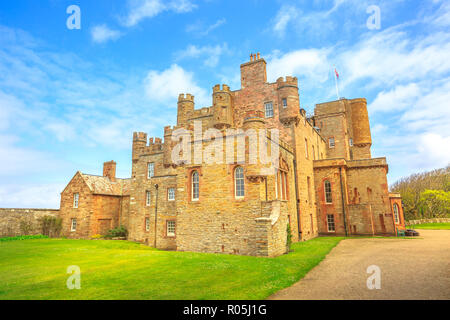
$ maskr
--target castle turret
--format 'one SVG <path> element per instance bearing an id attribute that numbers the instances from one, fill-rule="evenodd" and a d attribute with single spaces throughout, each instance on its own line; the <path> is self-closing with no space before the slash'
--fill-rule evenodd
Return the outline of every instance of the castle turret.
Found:
<path id="1" fill-rule="evenodd" d="M 176 125 L 181 126 L 185 125 L 190 114 L 194 112 L 195 105 L 194 102 L 194 96 L 190 94 L 180 94 L 178 100 L 177 124 Z"/>
<path id="2" fill-rule="evenodd" d="M 298 78 L 294 77 L 287 76 L 285 81 L 281 76 L 277 81 L 278 100 L 279 112 L 279 118 L 282 123 L 287 124 L 291 123 L 298 120 L 300 106 L 299 102 L 298 83 Z"/>
<path id="3" fill-rule="evenodd" d="M 228 86 L 224 84 L 223 86 L 217 85 L 213 88 L 213 126 L 219 129 L 228 128 L 232 126 L 233 122 L 233 105 L 232 96 L 230 90 Z"/>
<path id="4" fill-rule="evenodd" d="M 164 149 L 163 158 L 163 162 L 164 166 L 168 166 L 173 165 L 172 156 L 172 152 L 174 143 L 172 140 L 172 134 L 173 130 L 170 126 L 166 126 L 164 129 L 164 144 L 163 151 Z"/>
<path id="5" fill-rule="evenodd" d="M 133 161 L 137 161 L 145 149 L 147 145 L 147 134 L 142 132 L 134 132 L 133 136 L 132 155 L 132 159 Z"/>
<path id="6" fill-rule="evenodd" d="M 267 82 L 266 61 L 260 57 L 259 53 L 256 55 L 251 54 L 250 58 L 250 62 L 245 63 L 241 65 L 240 70 L 241 68 L 241 88 L 243 89 L 254 86 L 261 85 Z"/>
<path id="7" fill-rule="evenodd" d="M 350 104 L 352 122 L 353 140 L 353 159 L 364 159 L 371 158 L 371 153 L 370 149 L 372 144 L 370 126 L 367 107 L 367 101 L 363 98 L 358 99 L 349 100 Z"/>

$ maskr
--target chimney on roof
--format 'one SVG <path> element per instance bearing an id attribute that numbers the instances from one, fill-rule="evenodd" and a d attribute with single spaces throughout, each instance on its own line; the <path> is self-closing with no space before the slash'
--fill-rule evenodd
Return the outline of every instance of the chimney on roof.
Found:
<path id="1" fill-rule="evenodd" d="M 103 166 L 103 175 L 104 177 L 108 177 L 111 181 L 115 182 L 116 180 L 116 163 L 115 161 L 111 161 L 109 162 L 105 162 Z"/>

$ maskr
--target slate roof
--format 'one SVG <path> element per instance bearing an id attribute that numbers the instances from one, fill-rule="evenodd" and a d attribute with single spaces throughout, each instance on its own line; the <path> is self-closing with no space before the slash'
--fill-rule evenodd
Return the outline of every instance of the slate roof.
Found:
<path id="1" fill-rule="evenodd" d="M 125 196 L 130 194 L 131 179 L 126 179 L 116 178 L 115 182 L 111 181 L 108 177 L 92 175 L 80 173 L 82 177 L 85 181 L 93 194 L 111 195 L 118 196 Z"/>

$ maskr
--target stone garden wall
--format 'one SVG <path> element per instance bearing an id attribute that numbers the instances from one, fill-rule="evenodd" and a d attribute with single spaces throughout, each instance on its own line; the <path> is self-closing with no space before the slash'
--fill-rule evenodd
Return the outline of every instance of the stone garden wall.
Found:
<path id="1" fill-rule="evenodd" d="M 9 237 L 23 235 L 34 235 L 42 233 L 41 226 L 39 222 L 39 219 L 44 216 L 58 216 L 59 210 L 49 209 L 4 209 L 0 208 L 0 237 Z"/>

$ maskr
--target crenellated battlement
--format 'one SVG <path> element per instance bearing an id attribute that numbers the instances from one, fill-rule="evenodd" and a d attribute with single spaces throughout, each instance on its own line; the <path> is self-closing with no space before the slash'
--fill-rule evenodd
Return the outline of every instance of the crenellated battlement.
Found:
<path id="1" fill-rule="evenodd" d="M 141 132 L 134 132 L 133 135 L 133 142 L 145 142 L 145 145 L 147 142 L 147 133 Z"/>
<path id="2" fill-rule="evenodd" d="M 222 86 L 219 84 L 218 84 L 213 87 L 213 94 L 219 92 L 226 92 L 230 93 L 231 91 L 230 92 L 230 87 L 228 85 L 224 84 Z"/>
<path id="3" fill-rule="evenodd" d="M 277 88 L 279 89 L 288 86 L 293 86 L 298 88 L 298 77 L 286 76 L 286 78 L 282 77 L 278 78 L 276 82 L 277 84 Z"/>
<path id="4" fill-rule="evenodd" d="M 181 93 L 183 94 L 179 94 L 178 101 L 179 102 L 186 102 L 184 101 L 190 102 L 194 102 L 194 98 L 195 98 L 192 94 L 186 93 L 187 94 Z"/>

